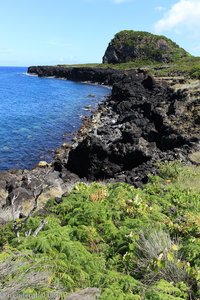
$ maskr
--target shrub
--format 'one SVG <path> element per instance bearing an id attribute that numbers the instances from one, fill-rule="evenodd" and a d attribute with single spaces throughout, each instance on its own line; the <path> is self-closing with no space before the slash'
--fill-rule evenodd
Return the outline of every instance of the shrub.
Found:
<path id="1" fill-rule="evenodd" d="M 179 247 L 178 244 L 173 242 L 168 234 L 162 230 L 149 229 L 144 232 L 140 232 L 139 239 L 136 243 L 135 250 L 136 258 L 135 267 L 132 274 L 138 274 L 137 276 L 145 282 L 145 283 L 150 284 L 160 279 L 164 279 L 170 282 L 174 282 L 187 281 L 188 275 L 185 269 L 184 264 L 182 265 L 179 261 L 178 251 Z"/>
<path id="2" fill-rule="evenodd" d="M 187 294 L 188 289 L 186 285 L 184 283 L 180 283 L 178 287 L 173 284 L 162 279 L 159 282 L 154 285 L 146 292 L 145 299 L 150 300 L 179 300 L 188 299 L 188 292 Z"/>

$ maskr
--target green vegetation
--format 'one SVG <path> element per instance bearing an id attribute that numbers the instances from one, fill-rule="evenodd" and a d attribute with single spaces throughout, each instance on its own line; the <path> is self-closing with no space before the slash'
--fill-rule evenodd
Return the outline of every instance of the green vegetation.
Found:
<path id="1" fill-rule="evenodd" d="M 152 70 L 153 74 L 160 76 L 167 76 L 178 75 L 187 76 L 185 77 L 200 79 L 200 57 L 194 57 L 190 56 L 192 57 L 182 58 L 181 60 L 177 60 L 173 65 L 167 65 L 162 68 L 162 69 L 153 68 Z"/>
<path id="2" fill-rule="evenodd" d="M 61 299 L 68 293 L 87 287 L 99 287 L 102 291 L 100 300 L 169 300 L 200 299 L 200 196 L 199 189 L 200 167 L 184 167 L 174 162 L 160 167 L 160 176 L 150 177 L 150 182 L 141 189 L 137 189 L 125 183 L 105 184 L 97 183 L 88 184 L 78 183 L 68 196 L 62 198 L 62 202 L 58 203 L 53 199 L 48 201 L 44 209 L 34 214 L 22 228 L 20 236 L 16 237 L 13 231 L 13 224 L 9 223 L 1 227 L 0 236 L 0 288 L 2 295 L 10 294 L 12 299 L 17 294 L 28 294 L 39 300 L 48 298 L 45 293 L 58 293 Z M 43 229 L 35 237 L 30 235 L 30 230 L 34 232 L 44 218 L 47 222 Z"/>
<path id="3" fill-rule="evenodd" d="M 147 70 L 152 74 L 156 76 L 184 76 L 189 78 L 200 79 L 200 57 L 195 57 L 186 52 L 183 48 L 179 47 L 176 43 L 164 36 L 156 35 L 146 32 L 129 30 L 125 30 L 116 34 L 108 46 L 103 59 L 104 63 L 100 64 L 94 63 L 86 64 L 58 65 L 65 67 L 98 68 L 108 69 L 109 68 L 113 69 L 128 70 L 138 68 Z"/>
<path id="4" fill-rule="evenodd" d="M 127 62 L 146 59 L 155 62 L 167 63 L 176 61 L 184 57 L 188 57 L 192 56 L 182 48 L 178 46 L 175 42 L 163 36 L 152 34 L 148 32 L 128 30 L 124 30 L 116 34 L 109 44 L 105 52 L 103 59 L 103 63 L 125 63 Z"/>
<path id="5" fill-rule="evenodd" d="M 185 57 L 181 59 L 176 60 L 175 62 L 166 64 L 167 63 L 160 63 L 142 59 L 143 60 L 130 61 L 130 62 L 115 64 L 88 64 L 66 65 L 61 65 L 64 67 L 71 67 L 92 68 L 102 68 L 106 69 L 107 68 L 123 70 L 127 70 L 140 68 L 148 71 L 152 74 L 156 76 L 161 76 L 165 77 L 170 76 L 184 76 L 187 78 L 200 79 L 200 57 L 195 57 L 191 56 L 189 57 Z"/>

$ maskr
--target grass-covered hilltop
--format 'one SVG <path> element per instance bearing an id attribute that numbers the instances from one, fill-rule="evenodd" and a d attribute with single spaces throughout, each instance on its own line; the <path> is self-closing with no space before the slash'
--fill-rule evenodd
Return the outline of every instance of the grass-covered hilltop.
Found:
<path id="1" fill-rule="evenodd" d="M 28 72 L 40 76 L 53 76 L 78 81 L 88 81 L 113 86 L 110 98 L 100 104 L 96 112 L 85 121 L 71 145 L 64 144 L 56 153 L 52 163 L 40 162 L 39 167 L 33 170 L 5 172 L 0 176 L 0 195 L 4 200 L 0 215 L 0 299 L 106 300 L 200 300 L 200 103 L 200 58 L 192 56 L 169 39 L 144 32 L 126 30 L 116 34 L 106 49 L 102 64 L 42 66 L 29 67 Z"/>
<path id="2" fill-rule="evenodd" d="M 118 33 L 114 37 L 109 44 L 103 57 L 103 63 L 113 64 L 124 63 L 136 60 L 141 61 L 165 63 L 175 62 L 179 59 L 185 57 L 190 57 L 190 54 L 183 49 L 179 47 L 176 43 L 169 39 L 164 36 L 155 35 L 150 33 L 141 31 L 126 30 Z"/>

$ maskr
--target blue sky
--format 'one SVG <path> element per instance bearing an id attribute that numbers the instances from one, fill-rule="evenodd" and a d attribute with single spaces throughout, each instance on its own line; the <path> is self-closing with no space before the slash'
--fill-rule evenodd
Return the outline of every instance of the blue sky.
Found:
<path id="1" fill-rule="evenodd" d="M 178 43 L 193 55 L 200 55 L 200 0 L 0 0 L 0 65 L 15 66 L 44 65 L 48 64 L 100 62 L 107 46 L 110 41 L 117 32 L 125 29 L 142 30 L 165 35 Z"/>

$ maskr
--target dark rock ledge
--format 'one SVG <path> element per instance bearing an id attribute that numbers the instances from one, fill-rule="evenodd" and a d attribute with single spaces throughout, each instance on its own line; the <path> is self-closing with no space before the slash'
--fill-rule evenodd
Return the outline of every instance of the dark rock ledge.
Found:
<path id="1" fill-rule="evenodd" d="M 58 66 L 33 66 L 28 68 L 28 73 L 30 74 L 37 75 L 40 77 L 48 77 L 63 78 L 69 80 L 76 81 L 89 82 L 107 85 L 113 85 L 113 83 L 118 81 L 121 80 L 124 74 L 128 74 L 127 75 L 132 73 L 132 71 L 128 71 L 114 70 L 110 68 L 104 69 L 105 68 L 74 67 L 76 68 L 70 67 L 69 68 Z"/>
<path id="2" fill-rule="evenodd" d="M 196 88 L 194 94 L 191 90 L 191 84 L 187 87 L 183 79 L 179 82 L 178 78 L 172 80 L 175 88 L 170 88 L 166 81 L 155 79 L 142 70 L 123 71 L 107 69 L 50 67 L 30 67 L 27 72 L 41 76 L 53 76 L 70 80 L 94 82 L 113 86 L 111 98 L 101 105 L 91 118 L 86 119 L 70 147 L 62 147 L 56 151 L 54 159 L 50 165 L 42 168 L 36 168 L 30 171 L 26 170 L 0 172 L 0 222 L 27 214 L 34 205 L 35 196 L 42 188 L 43 192 L 38 199 L 38 209 L 42 208 L 45 200 L 51 197 L 58 197 L 57 202 L 63 193 L 68 193 L 75 182 L 82 180 L 102 180 L 127 182 L 136 186 L 146 182 L 148 174 L 157 172 L 157 162 L 178 159 L 187 163 L 192 152 L 199 152 L 200 144 L 199 118 L 200 114 L 199 98 L 200 94 Z"/>

